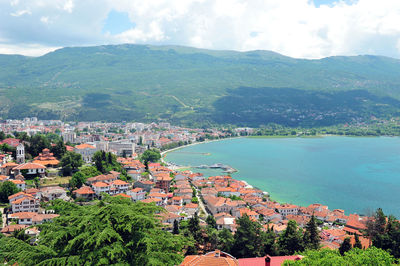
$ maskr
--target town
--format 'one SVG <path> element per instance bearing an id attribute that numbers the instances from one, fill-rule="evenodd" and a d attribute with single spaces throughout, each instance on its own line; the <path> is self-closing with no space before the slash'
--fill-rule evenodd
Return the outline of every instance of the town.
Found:
<path id="1" fill-rule="evenodd" d="M 126 198 L 132 201 L 153 204 L 166 210 L 158 215 L 164 230 L 172 232 L 178 230 L 180 224 L 196 217 L 204 228 L 213 218 L 217 230 L 228 230 L 234 234 L 237 229 L 237 219 L 246 216 L 260 224 L 265 231 L 271 231 L 278 236 L 286 230 L 290 221 L 295 221 L 300 228 L 304 228 L 313 216 L 317 221 L 321 246 L 331 249 L 338 249 L 346 239 L 350 239 L 351 244 L 360 243 L 363 248 L 368 248 L 371 244 L 361 231 L 366 230 L 369 217 L 352 214 L 346 215 L 344 209 L 329 210 L 327 206 L 318 203 L 307 206 L 279 203 L 271 199 L 269 194 L 229 175 L 209 176 L 187 170 L 181 171 L 178 166 L 164 162 L 160 151 L 167 151 L 174 148 L 207 140 L 238 136 L 251 132 L 251 128 L 238 128 L 234 130 L 200 129 L 190 129 L 172 126 L 168 123 L 112 123 L 90 122 L 66 123 L 57 120 L 49 121 L 41 121 L 36 118 L 27 118 L 23 120 L 8 120 L 0 125 L 0 187 L 10 183 L 14 186 L 6 191 L 14 191 L 3 203 L 1 233 L 6 236 L 10 236 L 22 230 L 31 237 L 31 245 L 38 239 L 40 231 L 36 225 L 49 222 L 60 215 L 45 207 L 47 203 L 53 200 L 61 200 L 83 205 L 89 205 L 106 196 Z M 46 147 L 45 141 L 36 136 L 41 136 L 49 141 Z"/>

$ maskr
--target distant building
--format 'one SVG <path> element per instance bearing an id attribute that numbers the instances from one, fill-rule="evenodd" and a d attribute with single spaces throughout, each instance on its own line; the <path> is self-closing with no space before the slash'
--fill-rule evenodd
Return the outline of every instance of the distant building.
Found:
<path id="1" fill-rule="evenodd" d="M 81 144 L 74 147 L 74 152 L 78 153 L 82 155 L 82 159 L 87 163 L 90 163 L 93 155 L 96 151 L 96 148 L 93 146 L 89 144 Z"/>
<path id="2" fill-rule="evenodd" d="M 18 143 L 20 144 L 16 147 L 16 161 L 18 164 L 22 164 L 25 163 L 25 148 L 23 144 L 22 143 Z"/>

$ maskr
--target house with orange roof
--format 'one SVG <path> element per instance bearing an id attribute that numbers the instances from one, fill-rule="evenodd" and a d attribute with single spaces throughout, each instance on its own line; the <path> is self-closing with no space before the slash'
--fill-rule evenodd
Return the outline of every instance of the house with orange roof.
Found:
<path id="1" fill-rule="evenodd" d="M 183 205 L 183 201 L 182 197 L 178 196 L 175 196 L 171 198 L 171 204 L 174 205 L 182 206 Z"/>
<path id="2" fill-rule="evenodd" d="M 101 193 L 105 193 L 110 194 L 111 185 L 107 183 L 98 181 L 100 182 L 93 183 L 92 186 L 93 190 L 98 197 L 102 196 L 101 195 Z"/>
<path id="3" fill-rule="evenodd" d="M 258 221 L 260 216 L 259 215 L 258 213 L 248 208 L 237 208 L 234 212 L 233 210 L 233 215 L 237 218 L 239 218 L 243 216 L 245 214 L 254 220 Z"/>
<path id="4" fill-rule="evenodd" d="M 10 176 L 13 168 L 19 165 L 13 162 L 8 162 L 0 166 L 0 171 L 1 175 Z"/>
<path id="5" fill-rule="evenodd" d="M 11 220 L 16 219 L 18 224 L 25 225 L 31 225 L 42 224 L 43 222 L 47 222 L 59 216 L 58 214 L 41 214 L 34 212 L 21 212 L 17 213 L 14 213 L 9 215 L 8 219 Z"/>
<path id="6" fill-rule="evenodd" d="M 285 217 L 290 214 L 295 215 L 297 215 L 299 211 L 299 206 L 298 206 L 291 204 L 283 204 L 281 205 L 276 207 L 276 211 L 284 217 Z"/>
<path id="7" fill-rule="evenodd" d="M 160 193 L 154 192 L 149 194 L 148 193 L 147 198 L 156 198 L 162 200 L 161 205 L 166 205 L 167 203 L 168 195 L 164 193 Z"/>
<path id="8" fill-rule="evenodd" d="M 35 176 L 39 176 L 44 177 L 46 172 L 46 167 L 40 164 L 35 163 L 31 163 L 27 162 L 29 163 L 25 163 L 15 166 L 17 167 L 12 168 L 12 170 L 14 173 L 14 175 L 27 174 L 25 175 Z"/>
<path id="9" fill-rule="evenodd" d="M 13 224 L 3 227 L 0 232 L 4 235 L 6 236 L 10 236 L 16 231 L 25 229 L 29 226 L 25 225 L 16 224 Z"/>
<path id="10" fill-rule="evenodd" d="M 139 180 L 135 182 L 134 181 L 134 185 L 135 189 L 137 187 L 142 188 L 146 191 L 148 192 L 154 187 L 155 183 L 151 181 L 147 180 Z"/>
<path id="11" fill-rule="evenodd" d="M 180 266 L 186 266 L 199 265 L 209 266 L 213 265 L 224 266 L 238 266 L 239 264 L 238 260 L 231 255 L 227 253 L 217 250 L 216 250 L 203 255 L 192 255 L 186 256 Z"/>
<path id="12" fill-rule="evenodd" d="M 199 208 L 199 205 L 194 203 L 187 203 L 187 204 L 183 206 L 182 210 L 187 214 L 189 218 L 194 216 L 195 213 L 198 212 Z"/>
<path id="13" fill-rule="evenodd" d="M 153 203 L 157 205 L 158 206 L 162 206 L 163 204 L 161 199 L 157 198 L 147 198 L 139 201 L 142 201 L 140 202 L 147 203 Z"/>
<path id="14" fill-rule="evenodd" d="M 142 188 L 137 187 L 137 188 L 132 189 L 127 191 L 126 194 L 130 196 L 132 201 L 139 201 L 145 199 L 146 191 Z"/>
<path id="15" fill-rule="evenodd" d="M 10 181 L 16 185 L 18 189 L 23 190 L 25 190 L 26 186 L 26 182 L 22 180 L 16 180 L 12 179 L 14 180 L 8 180 Z"/>
<path id="16" fill-rule="evenodd" d="M 118 179 L 116 180 L 111 182 L 111 187 L 115 188 L 115 194 L 124 193 L 128 191 L 129 189 L 129 183 L 128 183 L 122 180 Z"/>
<path id="17" fill-rule="evenodd" d="M 10 200 L 10 196 L 9 198 L 13 213 L 22 212 L 38 212 L 39 210 L 40 204 L 40 200 L 28 194 L 23 194 Z"/>
<path id="18" fill-rule="evenodd" d="M 8 180 L 9 178 L 9 177 L 4 175 L 0 175 L 0 182 L 3 182 Z"/>
<path id="19" fill-rule="evenodd" d="M 66 190 L 62 187 L 58 186 L 46 186 L 48 187 L 44 187 L 40 188 L 41 197 L 43 201 L 49 201 L 57 199 L 61 199 L 66 201 L 70 199 L 67 195 L 67 194 Z"/>
<path id="20" fill-rule="evenodd" d="M 93 177 L 88 178 L 86 181 L 87 184 L 90 185 L 97 182 L 103 182 L 110 183 L 116 180 L 117 180 L 117 176 L 110 173 L 108 174 L 103 174 Z"/>
<path id="21" fill-rule="evenodd" d="M 78 189 L 73 191 L 73 193 L 76 197 L 77 198 L 81 198 L 89 200 L 92 200 L 95 194 L 95 193 L 91 187 L 87 186 L 82 186 L 82 187 Z"/>
<path id="22" fill-rule="evenodd" d="M 96 151 L 96 147 L 92 145 L 88 144 L 79 144 L 81 145 L 76 145 L 74 148 L 74 152 L 81 154 L 82 158 L 86 163 L 90 163 L 93 155 Z"/>
<path id="23" fill-rule="evenodd" d="M 60 161 L 55 158 L 53 153 L 50 153 L 50 150 L 46 148 L 36 157 L 35 156 L 33 163 L 41 164 L 42 165 L 48 167 L 54 167 L 58 165 Z"/>
<path id="24" fill-rule="evenodd" d="M 179 215 L 181 214 L 183 210 L 182 211 L 182 206 L 174 205 L 167 205 L 163 207 L 169 212 L 171 212 L 175 214 Z"/>
<path id="25" fill-rule="evenodd" d="M 156 183 L 155 187 L 158 188 L 164 189 L 167 192 L 169 192 L 171 181 L 172 183 L 172 179 L 169 174 L 170 173 L 158 173 L 160 174 L 156 174 L 154 177 L 156 181 Z"/>

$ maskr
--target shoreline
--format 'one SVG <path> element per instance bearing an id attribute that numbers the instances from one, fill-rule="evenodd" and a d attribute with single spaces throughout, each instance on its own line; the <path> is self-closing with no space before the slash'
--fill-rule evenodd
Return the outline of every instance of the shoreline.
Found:
<path id="1" fill-rule="evenodd" d="M 162 152 L 162 160 L 165 164 L 165 158 L 167 153 L 173 151 L 184 148 L 188 146 L 192 146 L 194 145 L 213 142 L 238 138 L 247 138 L 251 139 L 264 138 L 273 138 L 271 139 L 278 138 L 314 138 L 337 137 L 343 137 L 356 138 L 358 137 L 367 138 L 386 137 L 391 138 L 397 136 L 345 136 L 341 135 L 323 134 L 325 135 L 309 136 L 244 136 L 229 138 L 212 140 L 203 142 L 198 142 L 187 145 L 182 146 Z M 295 204 L 299 206 L 307 206 L 301 203 L 299 204 L 294 203 L 291 201 L 283 200 L 278 198 L 274 198 L 270 192 L 260 189 L 269 199 L 271 201 L 277 202 L 281 204 L 289 203 L 291 204 Z M 194 172 L 197 171 L 189 166 L 185 166 L 177 167 L 175 165 L 174 170 L 179 170 L 185 168 L 190 171 Z M 250 185 L 248 181 L 242 180 L 239 176 L 234 179 L 244 182 L 248 186 L 254 188 L 258 187 L 251 184 Z M 362 215 L 366 214 L 362 211 L 356 211 L 348 211 L 348 213 L 352 213 Z M 323 199 L 317 202 L 318 203 L 325 204 Z M 229 175 L 231 174 L 221 173 L 221 175 Z M 171 162 L 173 167 L 174 162 Z M 241 170 L 237 168 L 238 172 Z M 170 164 L 169 162 L 166 163 Z"/>

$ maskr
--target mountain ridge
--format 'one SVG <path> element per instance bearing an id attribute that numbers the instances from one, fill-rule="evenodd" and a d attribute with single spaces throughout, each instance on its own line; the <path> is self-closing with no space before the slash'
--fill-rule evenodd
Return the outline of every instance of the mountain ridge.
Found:
<path id="1" fill-rule="evenodd" d="M 328 99 L 331 94 L 353 90 L 365 91 L 372 95 L 364 99 L 371 106 L 378 103 L 383 96 L 400 100 L 400 60 L 388 57 L 367 55 L 355 56 L 337 56 L 320 59 L 298 59 L 289 57 L 270 51 L 259 50 L 242 52 L 227 50 L 211 50 L 180 46 L 157 46 L 129 44 L 80 47 L 69 47 L 58 49 L 39 57 L 28 57 L 17 55 L 0 55 L 0 99 L 3 103 L 0 107 L 0 116 L 4 118 L 21 118 L 30 114 L 36 115 L 42 118 L 59 118 L 67 120 L 105 120 L 109 121 L 132 120 L 148 121 L 153 120 L 163 120 L 182 124 L 221 123 L 221 119 L 215 119 L 215 113 L 221 114 L 218 105 L 223 97 L 239 96 L 232 91 L 244 91 L 240 88 L 252 88 L 263 91 L 272 98 L 271 89 L 289 88 L 305 93 L 317 94 L 323 92 Z M 260 112 L 275 104 L 264 97 L 268 102 L 258 106 L 243 106 L 243 111 L 250 112 L 254 118 L 255 107 Z M 335 120 L 334 123 L 347 122 L 361 118 L 367 119 L 368 108 L 364 108 L 363 114 L 359 114 L 357 109 L 349 121 Z M 272 122 L 261 120 L 246 124 L 245 119 L 233 124 L 257 126 Z M 388 116 L 397 114 L 397 107 L 389 104 L 390 110 L 382 111 Z M 306 121 L 301 119 L 291 125 L 314 125 L 310 118 Z M 324 109 L 306 106 L 307 110 L 317 110 Z M 345 102 L 336 102 L 335 110 Z M 294 99 L 286 95 L 292 104 L 296 105 Z M 288 105 L 282 101 L 280 105 Z M 232 122 L 236 119 L 226 119 Z M 224 113 L 223 117 L 230 114 Z M 222 100 L 226 104 L 230 103 Z"/>

